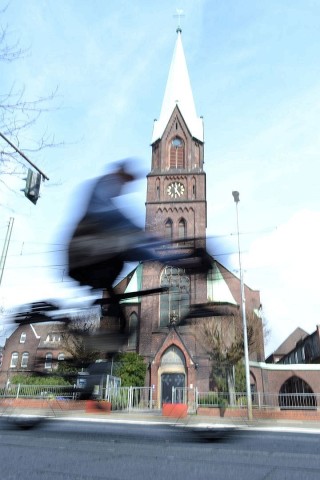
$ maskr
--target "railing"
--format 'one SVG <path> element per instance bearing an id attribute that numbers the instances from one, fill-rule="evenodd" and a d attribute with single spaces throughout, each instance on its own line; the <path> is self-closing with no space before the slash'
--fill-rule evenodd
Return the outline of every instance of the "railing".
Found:
<path id="1" fill-rule="evenodd" d="M 154 389 L 147 387 L 120 387 L 110 381 L 110 385 L 101 389 L 100 398 L 111 402 L 112 406 L 112 410 L 132 411 L 139 410 L 150 410 L 155 408 L 155 402 L 153 398 Z M 0 389 L 0 399 L 9 398 L 58 399 L 78 399 L 79 388 L 71 386 L 53 386 L 33 385 L 11 384 L 9 386 Z"/>
<path id="2" fill-rule="evenodd" d="M 0 389 L 0 398 L 38 398 L 42 399 L 44 398 L 48 399 L 52 398 L 69 399 L 75 399 L 77 395 L 75 388 L 72 386 L 63 386 L 31 385 L 15 384 L 11 384 L 6 387 Z"/>
<path id="3" fill-rule="evenodd" d="M 153 398 L 153 394 L 154 390 L 150 387 L 120 387 L 116 388 L 109 388 L 106 394 L 105 398 L 110 401 L 112 406 L 112 410 L 132 411 L 139 410 L 151 410 L 155 408 L 155 402 Z"/>
<path id="4" fill-rule="evenodd" d="M 188 405 L 188 412 L 191 413 L 195 412 L 197 408 L 197 404 L 198 392 L 197 388 L 179 387 L 172 387 L 172 403 L 183 403 Z"/>
<path id="5" fill-rule="evenodd" d="M 252 395 L 252 404 L 253 408 L 301 409 L 316 409 L 320 404 L 320 394 L 316 393 L 309 394 L 305 393 L 288 393 L 274 394 L 255 392 Z M 232 396 L 224 392 L 198 392 L 196 400 L 197 407 L 219 407 L 223 406 L 243 408 L 247 406 L 247 400 L 246 393 L 240 392 L 233 393 Z M 232 398 L 232 403 L 230 400 Z"/>
<path id="6" fill-rule="evenodd" d="M 198 407 L 216 407 L 247 408 L 247 400 L 246 393 L 242 392 L 236 392 L 231 395 L 226 392 L 199 392 L 197 388 L 173 387 L 172 392 L 172 403 L 184 403 L 188 405 L 188 412 L 191 413 L 196 411 Z M 110 387 L 103 390 L 103 399 L 111 402 L 113 410 L 131 411 L 152 410 L 156 408 L 157 401 L 154 397 L 154 389 L 150 387 L 119 387 L 112 383 Z M 320 408 L 320 393 L 288 393 L 272 394 L 268 393 L 254 392 L 252 395 L 252 402 L 253 408 L 260 409 L 280 409 L 293 410 L 297 409 L 312 410 Z M 12 384 L 0 389 L 0 398 L 27 398 L 50 399 L 76 399 L 78 394 L 78 389 L 72 386 L 52 386 Z"/>

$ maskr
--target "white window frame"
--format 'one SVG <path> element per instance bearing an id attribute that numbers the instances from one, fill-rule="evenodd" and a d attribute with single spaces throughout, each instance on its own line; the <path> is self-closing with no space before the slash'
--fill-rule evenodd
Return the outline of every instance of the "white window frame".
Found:
<path id="1" fill-rule="evenodd" d="M 10 367 L 11 368 L 16 368 L 18 366 L 19 356 L 18 352 L 12 352 L 11 356 Z"/>
<path id="2" fill-rule="evenodd" d="M 52 367 L 52 362 L 53 358 L 52 353 L 48 352 L 46 355 L 45 359 L 45 363 L 44 368 L 47 369 L 51 369 Z"/>
<path id="3" fill-rule="evenodd" d="M 26 339 L 26 332 L 22 332 L 20 338 L 20 343 L 25 343 Z"/>
<path id="4" fill-rule="evenodd" d="M 29 359 L 29 352 L 23 352 L 21 358 L 21 368 L 27 368 Z"/>

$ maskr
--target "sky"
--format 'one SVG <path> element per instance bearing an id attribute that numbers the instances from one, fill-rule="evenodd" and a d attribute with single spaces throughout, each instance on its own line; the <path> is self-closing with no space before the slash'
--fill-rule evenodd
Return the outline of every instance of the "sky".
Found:
<path id="1" fill-rule="evenodd" d="M 208 235 L 210 252 L 233 273 L 239 274 L 236 213 L 232 190 L 241 192 L 238 207 L 241 257 L 245 284 L 260 292 L 264 315 L 271 332 L 266 348 L 266 355 L 276 349 L 295 328 L 300 327 L 312 333 L 320 319 L 320 299 L 318 281 L 320 262 L 320 197 L 318 188 L 320 140 L 320 66 L 318 48 L 320 41 L 320 2 L 313 0 L 269 0 L 263 3 L 252 0 L 182 0 L 172 1 L 84 0 L 11 0 L 4 12 L 0 7 L 0 25 L 8 27 L 9 38 L 27 49 L 26 55 L 14 62 L 0 62 L 0 96 L 14 88 L 24 88 L 26 99 L 45 97 L 57 89 L 56 95 L 38 120 L 19 136 L 19 146 L 50 179 L 41 186 L 41 196 L 36 206 L 27 200 L 22 192 L 27 167 L 18 166 L 15 175 L 0 175 L 0 250 L 4 243 L 9 217 L 15 218 L 0 291 L 0 304 L 7 309 L 27 301 L 58 297 L 73 298 L 85 294 L 66 275 L 64 243 L 68 226 L 79 208 L 79 184 L 103 172 L 110 161 L 132 156 L 138 159 L 140 170 L 146 173 L 150 170 L 153 120 L 159 116 L 170 64 L 176 39 L 177 8 L 184 11 L 181 19 L 182 37 L 197 113 L 204 118 L 205 140 L 205 170 L 207 175 Z M 143 226 L 145 215 L 146 180 L 136 181 L 122 206 Z M 51 134 L 59 147 L 33 152 L 35 139 Z M 1 7 L 8 3 L 0 0 Z"/>

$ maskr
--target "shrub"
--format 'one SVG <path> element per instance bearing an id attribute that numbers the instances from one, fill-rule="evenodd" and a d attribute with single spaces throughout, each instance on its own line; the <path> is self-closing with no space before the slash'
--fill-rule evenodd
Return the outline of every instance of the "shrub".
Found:
<path id="1" fill-rule="evenodd" d="M 19 374 L 14 376 L 9 380 L 11 384 L 32 385 L 36 385 L 57 386 L 68 386 L 71 384 L 62 377 L 54 376 L 48 376 L 28 375 Z"/>

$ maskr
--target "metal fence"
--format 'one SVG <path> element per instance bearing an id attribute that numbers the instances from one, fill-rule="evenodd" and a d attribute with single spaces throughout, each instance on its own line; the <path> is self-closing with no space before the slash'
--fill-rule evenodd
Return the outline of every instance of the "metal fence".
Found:
<path id="1" fill-rule="evenodd" d="M 155 390 L 150 387 L 120 387 L 115 381 L 108 384 L 104 384 L 101 393 L 101 398 L 111 402 L 112 410 L 120 411 L 140 411 L 152 410 L 157 408 L 157 400 L 154 394 Z M 225 392 L 199 392 L 197 388 L 172 387 L 172 403 L 183 403 L 188 405 L 188 412 L 191 413 L 197 411 L 198 407 L 220 407 L 243 408 L 247 407 L 247 397 L 245 392 L 238 392 L 230 394 Z M 268 393 L 254 392 L 252 395 L 252 404 L 253 408 L 262 409 L 267 408 L 293 410 L 299 409 L 310 410 L 314 410 L 320 407 L 320 393 L 288 393 L 272 394 Z M 67 399 L 77 399 L 79 390 L 75 387 L 71 386 L 52 386 L 12 384 L 0 389 L 0 399 L 9 398 Z"/>
<path id="2" fill-rule="evenodd" d="M 267 393 L 255 392 L 251 395 L 253 408 L 261 408 L 294 409 L 317 409 L 320 404 L 320 394 L 316 393 L 309 394 L 307 393 L 289 393 L 273 394 Z M 234 407 L 238 407 L 242 408 L 247 406 L 247 397 L 245 392 L 236 392 L 231 395 L 228 393 L 222 392 L 196 392 L 196 403 L 197 407 L 219 407 L 223 406 Z"/>
<path id="3" fill-rule="evenodd" d="M 142 410 L 150 410 L 155 408 L 155 402 L 153 398 L 154 389 L 147 387 L 120 387 L 113 381 L 108 384 L 104 384 L 99 396 L 103 399 L 111 402 L 112 406 L 112 410 L 123 410 L 127 411 Z M 53 386 L 33 385 L 11 384 L 9 386 L 0 389 L 0 398 L 59 399 L 57 400 L 68 399 L 77 399 L 79 389 L 71 386 Z"/>
<path id="4" fill-rule="evenodd" d="M 52 398 L 63 399 L 76 399 L 76 389 L 72 386 L 66 386 L 32 385 L 14 384 L 10 384 L 5 387 L 0 389 L 0 398 L 44 398 L 48 399 Z"/>
<path id="5" fill-rule="evenodd" d="M 194 413 L 197 409 L 197 404 L 198 392 L 197 388 L 179 387 L 172 387 L 172 403 L 183 403 L 188 405 L 188 412 L 190 413 Z"/>
<path id="6" fill-rule="evenodd" d="M 112 410 L 138 411 L 145 410 L 151 410 L 155 408 L 155 401 L 153 397 L 154 388 L 148 387 L 120 387 L 116 388 L 109 388 L 106 392 L 105 399 L 111 402 Z"/>

